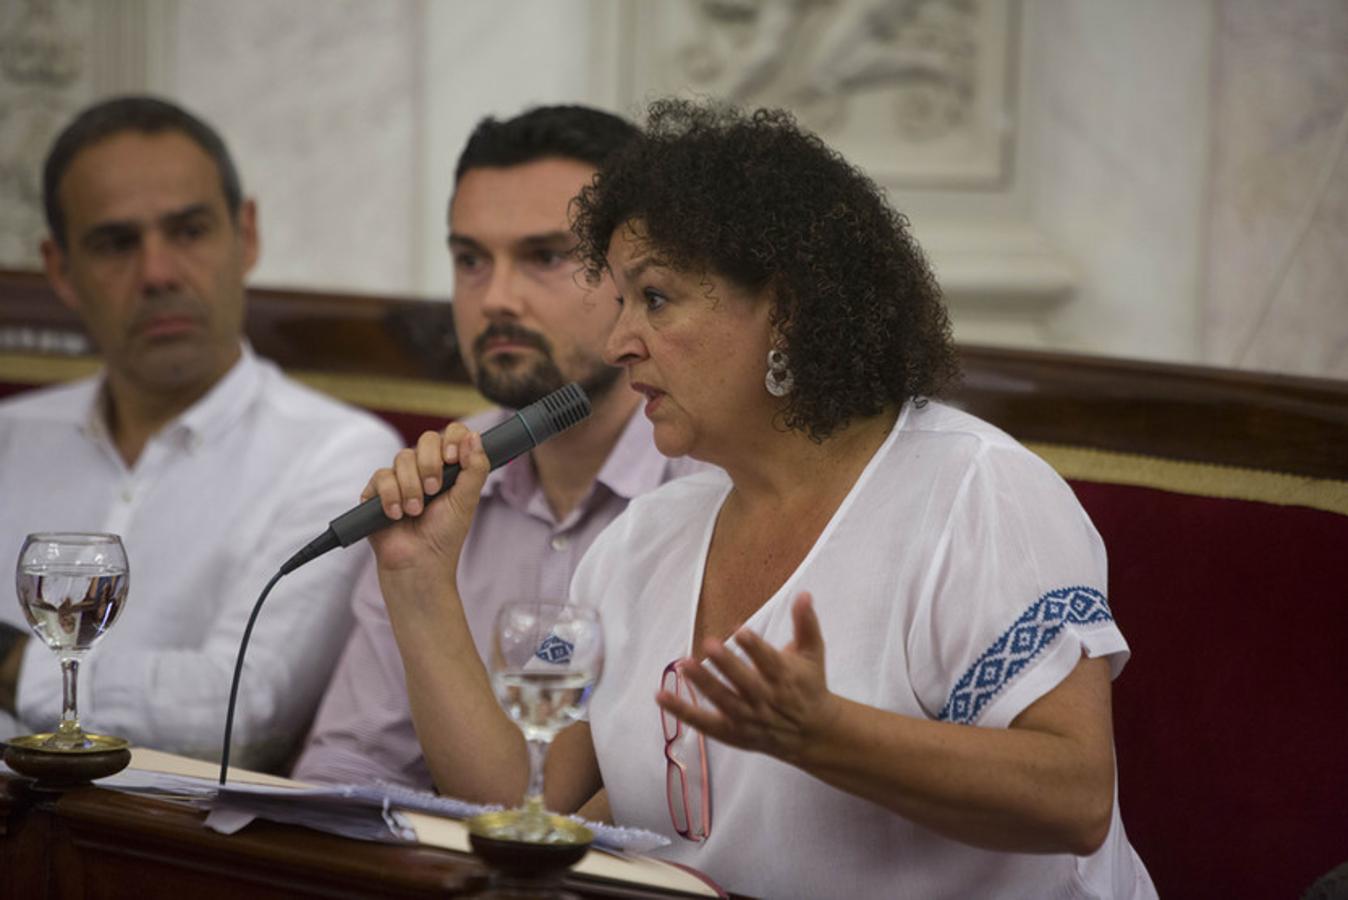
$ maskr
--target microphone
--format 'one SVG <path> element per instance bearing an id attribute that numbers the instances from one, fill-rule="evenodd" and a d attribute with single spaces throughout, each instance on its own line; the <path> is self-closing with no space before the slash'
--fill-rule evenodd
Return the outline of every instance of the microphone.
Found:
<path id="1" fill-rule="evenodd" d="M 493 470 L 588 417 L 591 411 L 589 399 L 578 384 L 571 383 L 543 397 L 482 434 L 482 444 Z M 235 664 L 226 715 L 221 757 L 219 784 L 226 785 L 231 746 L 233 718 L 246 650 L 256 620 L 263 604 L 277 582 L 285 575 L 315 558 L 339 546 L 345 547 L 392 523 L 382 512 L 378 496 L 360 504 L 332 521 L 326 531 L 291 557 L 268 582 L 255 604 L 245 627 Z M 460 465 L 444 466 L 442 487 L 435 494 L 426 496 L 427 503 L 450 489 L 460 473 Z"/>
<path id="2" fill-rule="evenodd" d="M 591 409 L 589 399 L 577 383 L 571 383 L 530 404 L 482 434 L 482 444 L 492 469 L 496 469 L 589 416 Z M 330 522 L 328 529 L 299 551 L 281 566 L 280 574 L 284 575 L 338 546 L 345 547 L 394 522 L 382 512 L 380 500 L 377 496 L 365 501 Z M 436 493 L 426 496 L 427 503 L 451 488 L 460 472 L 460 465 L 454 464 L 444 466 L 442 486 Z"/>

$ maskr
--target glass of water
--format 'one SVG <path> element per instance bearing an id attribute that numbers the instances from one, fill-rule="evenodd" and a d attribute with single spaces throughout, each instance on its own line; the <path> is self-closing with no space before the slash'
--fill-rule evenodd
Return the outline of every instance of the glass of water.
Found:
<path id="1" fill-rule="evenodd" d="M 499 613 L 494 626 L 490 664 L 491 679 L 499 702 L 523 733 L 529 747 L 530 777 L 523 808 L 510 816 L 508 829 L 498 829 L 492 837 L 535 843 L 564 843 L 574 841 L 575 829 L 563 827 L 545 811 L 543 796 L 543 768 L 550 742 L 562 730 L 581 719 L 603 666 L 603 640 L 599 614 L 592 608 L 556 602 L 520 602 L 506 605 Z"/>
<path id="2" fill-rule="evenodd" d="M 63 709 L 58 729 L 38 745 L 39 749 L 61 752 L 83 752 L 104 749 L 101 742 L 113 742 L 125 746 L 125 741 L 86 733 L 80 726 L 77 708 L 78 666 L 88 651 L 114 625 L 125 603 L 129 580 L 127 557 L 120 538 L 116 534 L 88 533 L 36 533 L 28 536 L 19 555 L 16 574 L 18 599 L 25 616 L 35 635 L 58 656 L 63 676 Z"/>

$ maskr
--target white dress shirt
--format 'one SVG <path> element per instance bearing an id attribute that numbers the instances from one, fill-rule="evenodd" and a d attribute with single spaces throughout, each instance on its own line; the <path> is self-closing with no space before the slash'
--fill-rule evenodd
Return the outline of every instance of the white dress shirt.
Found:
<path id="1" fill-rule="evenodd" d="M 793 641 L 791 602 L 803 590 L 811 591 L 824 642 L 828 687 L 838 695 L 893 713 L 984 728 L 1005 728 L 1029 705 L 1059 684 L 1084 656 L 1108 658 L 1116 675 L 1129 652 L 1105 601 L 1106 559 L 1100 538 L 1069 488 L 1048 466 L 994 427 L 948 407 L 931 402 L 922 408 L 908 406 L 796 571 L 745 623 L 776 648 Z M 675 481 L 638 499 L 598 538 L 576 572 L 572 595 L 599 598 L 608 655 L 590 706 L 592 735 L 615 823 L 667 833 L 673 843 L 655 853 L 702 870 L 731 891 L 762 897 L 1153 898 L 1156 892 L 1127 839 L 1116 803 L 1106 843 L 1092 856 L 995 852 L 960 843 L 768 756 L 706 740 L 711 787 L 711 834 L 698 844 L 676 835 L 669 810 L 665 735 L 654 699 L 665 665 L 689 654 L 707 552 L 720 508 L 732 485 L 724 473 L 712 472 Z M 695 779 L 701 778 L 696 743 L 681 742 L 672 750 Z M 690 790 L 691 802 L 700 803 L 699 779 Z"/>
<path id="2" fill-rule="evenodd" d="M 127 737 L 133 744 L 218 760 L 233 667 L 245 624 L 260 592 L 282 563 L 355 502 L 374 469 L 388 465 L 403 442 L 380 420 L 295 383 L 244 345 L 242 358 L 201 400 L 153 436 L 129 470 L 110 439 L 102 411 L 102 377 L 27 393 L 0 404 L 0 565 L 13 566 L 26 534 L 39 531 L 101 531 L 121 534 L 129 560 L 129 593 L 121 618 L 81 664 L 77 707 L 85 729 Z M 280 766 L 302 736 L 350 627 L 350 588 L 371 553 L 365 543 L 330 553 L 281 579 L 264 605 L 251 635 L 235 718 L 231 761 L 257 769 Z M 34 637 L 24 652 L 16 703 L 23 730 L 50 730 L 60 718 L 62 686 L 57 657 Z M 0 577 L 0 619 L 26 628 L 11 577 Z"/>

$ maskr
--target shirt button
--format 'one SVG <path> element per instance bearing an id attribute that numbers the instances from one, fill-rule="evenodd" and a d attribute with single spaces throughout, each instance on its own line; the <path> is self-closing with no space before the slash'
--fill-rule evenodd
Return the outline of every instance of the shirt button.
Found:
<path id="1" fill-rule="evenodd" d="M 551 540 L 551 545 L 554 550 L 560 551 L 565 549 L 569 544 L 569 540 L 567 536 L 563 535 L 556 535 Z"/>
<path id="2" fill-rule="evenodd" d="M 124 503 L 131 503 L 133 499 L 133 491 L 128 488 L 122 491 L 121 498 Z"/>

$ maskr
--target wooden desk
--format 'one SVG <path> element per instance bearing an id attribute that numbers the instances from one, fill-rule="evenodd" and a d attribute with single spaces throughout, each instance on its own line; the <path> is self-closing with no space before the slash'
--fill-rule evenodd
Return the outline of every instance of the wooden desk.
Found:
<path id="1" fill-rule="evenodd" d="M 408 898 L 472 896 L 487 887 L 486 869 L 472 856 L 428 847 L 361 842 L 297 827 L 258 821 L 231 837 L 204 828 L 204 813 L 180 804 L 88 786 L 57 795 L 32 791 L 27 781 L 0 771 L 0 898 L 189 898 L 193 900 L 263 900 L 302 897 L 343 898 L 370 897 Z M 566 882 L 566 890 L 583 897 L 679 897 L 683 894 L 571 875 Z"/>

